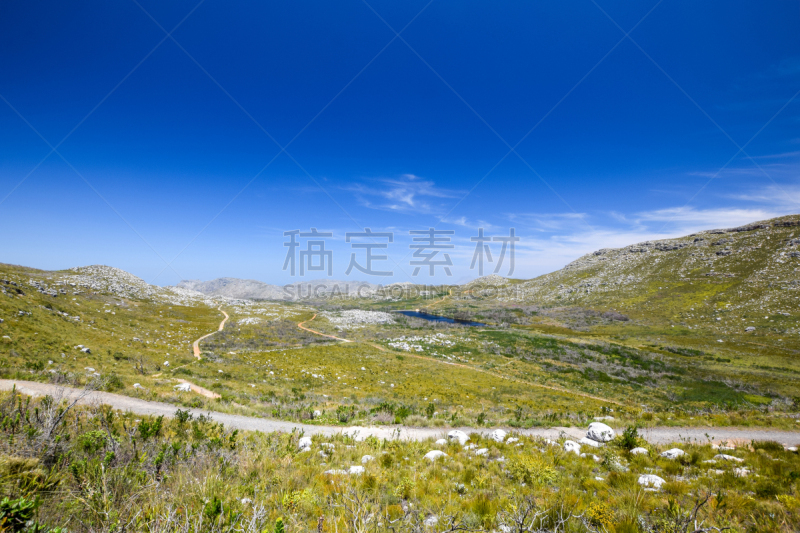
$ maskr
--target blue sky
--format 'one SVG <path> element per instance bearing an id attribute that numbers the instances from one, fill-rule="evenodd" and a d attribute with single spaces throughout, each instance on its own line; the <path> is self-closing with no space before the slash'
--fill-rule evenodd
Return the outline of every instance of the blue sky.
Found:
<path id="1" fill-rule="evenodd" d="M 410 281 L 410 230 L 453 229 L 452 276 L 419 274 L 417 282 L 462 282 L 478 275 L 469 267 L 479 226 L 489 235 L 507 235 L 512 226 L 519 237 L 514 277 L 528 278 L 554 270 L 585 253 L 599 249 L 800 212 L 800 8 L 796 2 L 584 1 L 549 2 L 379 1 L 236 3 L 218 1 L 4 2 L 0 24 L 0 224 L 4 229 L 0 261 L 49 269 L 99 263 L 121 267 L 155 284 L 230 276 L 284 283 L 294 279 L 282 269 L 286 252 L 283 231 L 317 229 L 333 233 L 326 246 L 333 251 L 333 277 L 343 278 L 352 252 L 344 233 L 365 229 L 395 232 L 387 261 L 372 266 L 395 271 L 390 279 L 354 273 L 352 277 L 382 283 Z"/>

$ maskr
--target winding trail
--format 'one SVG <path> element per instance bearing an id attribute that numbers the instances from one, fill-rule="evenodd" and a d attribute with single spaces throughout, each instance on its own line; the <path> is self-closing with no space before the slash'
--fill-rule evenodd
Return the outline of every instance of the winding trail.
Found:
<path id="1" fill-rule="evenodd" d="M 209 415 L 216 421 L 230 428 L 251 431 L 267 432 L 300 430 L 307 435 L 333 436 L 339 434 L 353 435 L 362 438 L 373 436 L 382 439 L 422 440 L 443 437 L 451 428 L 417 428 L 401 426 L 357 427 L 325 426 L 304 424 L 278 420 L 188 409 L 194 416 Z M 640 429 L 640 433 L 644 439 L 653 444 L 665 444 L 683 441 L 706 443 L 710 439 L 716 442 L 724 441 L 747 442 L 754 440 L 773 440 L 786 445 L 800 444 L 800 431 L 774 430 L 763 430 L 747 428 L 705 427 L 657 427 Z M 84 396 L 78 403 L 86 405 L 108 404 L 113 408 L 142 415 L 173 417 L 178 407 L 172 404 L 148 401 L 112 393 L 94 391 Z M 77 398 L 84 390 L 43 383 L 2 379 L 0 383 L 0 390 L 10 391 L 14 387 L 17 392 L 32 396 L 50 395 L 64 399 Z M 509 430 L 522 435 L 556 439 L 563 435 L 575 439 L 585 436 L 585 430 L 578 428 L 554 427 L 519 430 Z M 469 433 L 488 434 L 491 429 L 455 428 Z"/>
<path id="2" fill-rule="evenodd" d="M 202 359 L 199 343 L 204 339 L 224 329 L 224 325 L 229 318 L 229 316 L 220 306 L 218 309 L 225 317 L 221 322 L 217 330 L 202 336 L 193 342 L 192 346 L 194 357 L 198 360 Z M 189 385 L 192 391 L 205 397 L 213 399 L 221 398 L 221 395 L 217 393 L 183 379 L 175 379 L 179 383 L 184 383 Z M 187 364 L 180 367 L 176 367 L 173 371 L 189 365 Z M 160 373 L 153 376 L 157 377 L 161 375 Z"/>
<path id="3" fill-rule="evenodd" d="M 324 334 L 315 330 L 308 328 L 302 325 L 313 320 L 317 316 L 316 312 L 311 318 L 305 321 L 298 323 L 297 325 L 300 329 L 325 337 L 344 342 L 350 343 L 354 341 L 342 338 L 331 335 Z"/>
<path id="4" fill-rule="evenodd" d="M 229 315 L 220 307 L 218 309 L 225 317 L 221 322 L 217 331 L 212 332 L 202 336 L 193 342 L 192 346 L 194 355 L 198 360 L 202 358 L 201 355 L 201 351 L 199 346 L 199 342 L 208 337 L 224 329 L 225 322 L 229 319 Z"/>

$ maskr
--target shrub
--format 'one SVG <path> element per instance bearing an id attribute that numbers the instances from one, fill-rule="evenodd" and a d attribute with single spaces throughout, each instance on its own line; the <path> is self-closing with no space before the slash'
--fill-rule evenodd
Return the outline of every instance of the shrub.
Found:
<path id="1" fill-rule="evenodd" d="M 80 449 L 89 454 L 93 454 L 105 447 L 107 440 L 107 434 L 101 430 L 93 430 L 95 431 L 90 431 L 81 435 L 78 440 Z"/>
<path id="2" fill-rule="evenodd" d="M 138 429 L 140 435 L 143 441 L 147 441 L 150 437 L 159 436 L 162 428 L 163 420 L 163 415 L 158 417 L 152 421 L 144 420 L 139 424 Z"/>
<path id="3" fill-rule="evenodd" d="M 629 451 L 639 446 L 641 440 L 638 433 L 638 427 L 634 425 L 626 427 L 619 439 L 618 444 L 620 447 L 628 451 Z"/>
<path id="4" fill-rule="evenodd" d="M 114 372 L 106 378 L 102 388 L 103 390 L 111 392 L 123 389 L 124 388 L 124 384 L 120 378 Z"/>
<path id="5" fill-rule="evenodd" d="M 593 526 L 609 530 L 614 525 L 614 514 L 605 502 L 595 502 L 590 505 L 586 512 L 586 515 L 590 522 Z"/>
<path id="6" fill-rule="evenodd" d="M 752 443 L 752 447 L 757 450 L 761 449 L 768 452 L 783 452 L 784 448 L 782 444 L 778 442 L 766 440 L 758 441 L 753 440 Z"/>
<path id="7" fill-rule="evenodd" d="M 336 410 L 336 416 L 338 421 L 342 423 L 346 423 L 350 420 L 355 417 L 356 408 L 353 406 L 349 406 L 339 405 Z"/>
<path id="8" fill-rule="evenodd" d="M 553 483 L 556 479 L 556 470 L 539 457 L 531 456 L 526 456 L 513 459 L 508 462 L 508 471 L 512 479 L 529 484 L 539 485 Z"/>
<path id="9" fill-rule="evenodd" d="M 0 503 L 0 530 L 4 532 L 9 531 L 16 533 L 26 529 L 27 524 L 33 517 L 35 511 L 39 504 L 39 500 L 22 498 L 16 499 L 11 499 L 4 497 Z"/>

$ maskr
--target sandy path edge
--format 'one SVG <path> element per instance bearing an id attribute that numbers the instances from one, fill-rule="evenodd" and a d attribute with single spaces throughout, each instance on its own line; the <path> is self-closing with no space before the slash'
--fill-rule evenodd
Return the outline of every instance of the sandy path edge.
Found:
<path id="1" fill-rule="evenodd" d="M 216 421 L 228 427 L 242 430 L 267 432 L 299 430 L 308 435 L 323 435 L 328 436 L 344 433 L 350 434 L 357 433 L 360 437 L 373 436 L 382 439 L 424 440 L 430 438 L 441 438 L 452 429 L 459 429 L 468 433 L 488 434 L 492 429 L 479 428 L 416 428 L 400 426 L 359 427 L 321 426 L 193 409 L 187 409 L 196 416 L 202 414 L 209 415 Z M 708 441 L 707 434 L 715 441 L 729 440 L 740 441 L 763 440 L 774 440 L 787 445 L 800 444 L 800 431 L 772 430 L 720 427 L 657 427 L 640 429 L 640 433 L 649 443 L 662 444 L 689 440 L 703 443 Z M 81 404 L 106 404 L 116 409 L 142 415 L 163 415 L 171 418 L 179 407 L 172 404 L 148 401 L 112 393 L 95 391 L 82 398 Z M 32 396 L 56 395 L 62 394 L 64 398 L 77 396 L 81 393 L 81 389 L 28 381 L 0 379 L 0 390 L 9 391 L 15 386 L 18 392 Z M 554 427 L 519 430 L 508 430 L 524 435 L 555 439 L 562 435 L 578 439 L 585 436 L 585 430 L 577 428 Z"/>

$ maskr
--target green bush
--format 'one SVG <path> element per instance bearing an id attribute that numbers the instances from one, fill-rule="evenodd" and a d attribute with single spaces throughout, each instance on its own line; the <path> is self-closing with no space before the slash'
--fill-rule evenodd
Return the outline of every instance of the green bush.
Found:
<path id="1" fill-rule="evenodd" d="M 507 467 L 509 475 L 515 480 L 521 482 L 534 485 L 540 485 L 553 483 L 556 479 L 557 475 L 556 470 L 545 462 L 542 458 L 534 456 L 525 456 L 509 460 Z"/>

